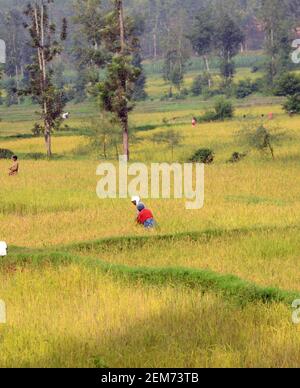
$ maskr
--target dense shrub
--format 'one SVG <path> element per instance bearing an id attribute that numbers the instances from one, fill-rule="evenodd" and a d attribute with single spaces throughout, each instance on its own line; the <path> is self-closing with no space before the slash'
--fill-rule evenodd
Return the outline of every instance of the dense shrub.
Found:
<path id="1" fill-rule="evenodd" d="M 231 163 L 237 163 L 239 162 L 247 156 L 246 153 L 234 152 L 228 162 Z"/>
<path id="2" fill-rule="evenodd" d="M 232 118 L 234 114 L 234 108 L 232 102 L 222 97 L 217 100 L 214 107 L 214 111 L 208 111 L 202 116 L 198 118 L 198 122 L 205 122 L 220 121 L 224 120 L 228 118 Z"/>
<path id="3" fill-rule="evenodd" d="M 202 91 L 202 78 L 200 75 L 193 80 L 193 83 L 191 87 L 191 91 L 192 95 L 197 96 L 201 95 Z"/>
<path id="4" fill-rule="evenodd" d="M 274 94 L 278 96 L 293 96 L 297 94 L 300 94 L 300 77 L 297 75 L 292 73 L 288 73 L 283 75 L 275 81 Z"/>
<path id="5" fill-rule="evenodd" d="M 11 159 L 14 154 L 11 150 L 5 149 L 0 149 L 0 159 Z"/>
<path id="6" fill-rule="evenodd" d="M 214 160 L 214 153 L 212 150 L 208 149 L 200 149 L 196 151 L 192 157 L 191 156 L 190 162 L 197 163 L 211 164 Z"/>
<path id="7" fill-rule="evenodd" d="M 257 84 L 253 82 L 249 79 L 245 80 L 241 80 L 236 86 L 235 90 L 235 94 L 238 99 L 242 99 L 247 97 L 258 90 L 258 88 Z"/>
<path id="8" fill-rule="evenodd" d="M 201 95 L 203 92 L 203 91 L 208 89 L 209 85 L 209 81 L 210 75 L 206 73 L 202 74 L 204 75 L 200 75 L 195 78 L 192 85 L 191 90 L 192 95 L 197 96 Z"/>
<path id="9" fill-rule="evenodd" d="M 217 100 L 214 107 L 216 115 L 216 119 L 219 120 L 223 120 L 228 118 L 232 118 L 234 115 L 234 108 L 232 102 L 224 98 L 221 98 Z"/>
<path id="10" fill-rule="evenodd" d="M 292 114 L 299 114 L 300 112 L 300 93 L 292 96 L 289 96 L 287 100 L 284 104 L 283 107 L 286 112 Z"/>
<path id="11" fill-rule="evenodd" d="M 216 113 L 213 111 L 208 111 L 206 112 L 205 112 L 203 116 L 201 116 L 198 120 L 198 122 L 208 122 L 217 121 L 218 119 Z"/>

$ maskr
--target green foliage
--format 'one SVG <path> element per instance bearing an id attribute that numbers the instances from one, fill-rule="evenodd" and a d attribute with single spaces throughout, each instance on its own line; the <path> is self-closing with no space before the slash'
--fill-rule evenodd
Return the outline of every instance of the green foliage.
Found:
<path id="1" fill-rule="evenodd" d="M 196 16 L 192 29 L 191 33 L 189 34 L 189 38 L 193 47 L 194 51 L 200 56 L 204 56 L 210 54 L 214 46 L 214 41 L 216 30 L 213 10 L 211 6 L 209 6 L 202 9 Z"/>
<path id="2" fill-rule="evenodd" d="M 206 113 L 197 120 L 200 122 L 205 122 L 222 121 L 233 117 L 234 115 L 234 107 L 231 101 L 224 98 L 225 97 L 221 97 L 215 102 L 214 107 L 214 111 L 208 110 L 210 111 L 204 112 Z"/>
<path id="3" fill-rule="evenodd" d="M 163 39 L 164 55 L 163 77 L 165 81 L 169 82 L 170 86 L 170 97 L 172 97 L 172 89 L 173 85 L 179 92 L 183 84 L 185 74 L 187 70 L 187 63 L 190 57 L 191 52 L 190 49 L 189 42 L 186 37 L 185 32 L 186 27 L 185 20 L 186 16 L 184 11 L 181 7 L 178 11 L 177 15 L 169 20 L 169 25 L 170 25 L 165 38 Z"/>
<path id="4" fill-rule="evenodd" d="M 191 91 L 192 95 L 197 96 L 201 95 L 209 86 L 209 82 L 210 76 L 208 73 L 204 73 L 203 75 L 200 75 L 195 78 L 191 87 Z"/>
<path id="5" fill-rule="evenodd" d="M 133 91 L 132 98 L 134 101 L 143 101 L 147 99 L 147 94 L 145 90 L 146 84 L 146 76 L 143 70 L 141 62 L 138 65 L 136 62 L 133 64 L 136 68 L 140 69 L 140 74 L 135 82 Z"/>
<path id="6" fill-rule="evenodd" d="M 222 97 L 217 100 L 214 106 L 215 111 L 217 120 L 224 120 L 230 118 L 232 118 L 234 115 L 234 107 L 231 101 L 228 100 Z"/>
<path id="7" fill-rule="evenodd" d="M 175 86 L 179 91 L 183 83 L 185 68 L 183 63 L 182 63 L 177 51 L 173 50 L 166 53 L 165 62 L 163 70 L 163 76 L 164 80 L 169 82 L 170 84 L 174 86 Z M 172 97 L 172 91 L 169 96 Z"/>
<path id="8" fill-rule="evenodd" d="M 0 159 L 11 159 L 14 154 L 11 150 L 5 149 L 0 149 Z"/>
<path id="9" fill-rule="evenodd" d="M 228 162 L 231 163 L 237 163 L 244 159 L 247 155 L 246 153 L 234 152 Z"/>
<path id="10" fill-rule="evenodd" d="M 238 53 L 241 43 L 243 43 L 245 37 L 244 36 L 241 26 L 227 13 L 221 12 L 219 16 L 217 21 L 216 42 L 216 46 L 219 52 L 220 59 L 221 61 L 220 70 L 223 77 L 223 83 L 225 88 L 231 84 L 235 71 L 235 64 L 233 60 L 234 56 Z"/>
<path id="11" fill-rule="evenodd" d="M 77 30 L 74 35 L 74 43 L 72 51 L 72 55 L 75 61 L 75 65 L 79 71 L 88 68 L 100 68 L 104 66 L 110 55 L 103 47 L 103 31 L 106 25 L 105 22 L 105 14 L 103 11 L 101 0 L 76 0 L 74 3 L 75 16 L 73 18 L 74 23 L 77 28 Z"/>
<path id="12" fill-rule="evenodd" d="M 55 85 L 54 78 L 54 72 L 50 65 L 57 56 L 61 54 L 63 50 L 62 43 L 67 37 L 67 23 L 65 19 L 62 20 L 62 29 L 60 33 L 60 38 L 58 38 L 55 24 L 50 21 L 50 3 L 54 2 L 42 0 L 40 3 L 36 2 L 28 3 L 24 13 L 27 22 L 23 24 L 30 36 L 30 41 L 34 54 L 31 59 L 31 63 L 26 67 L 29 74 L 29 80 L 28 89 L 23 93 L 33 97 L 40 105 L 43 124 L 36 124 L 35 129 L 40 129 L 44 134 L 48 157 L 52 155 L 51 144 L 51 133 L 61 125 L 63 109 L 66 103 L 64 96 L 64 92 Z"/>
<path id="13" fill-rule="evenodd" d="M 19 101 L 19 97 L 17 87 L 17 83 L 15 79 L 11 78 L 9 78 L 2 83 L 5 91 L 5 99 L 4 101 L 6 106 L 8 106 L 17 105 Z"/>
<path id="14" fill-rule="evenodd" d="M 210 149 L 198 149 L 190 159 L 190 162 L 196 163 L 200 163 L 209 164 L 213 163 L 214 159 L 214 152 Z"/>
<path id="15" fill-rule="evenodd" d="M 293 5 L 287 1 L 277 0 L 264 0 L 259 5 L 259 11 L 258 13 L 263 24 L 266 38 L 265 46 L 265 50 L 268 57 L 265 65 L 266 75 L 266 81 L 269 87 L 273 88 L 275 79 L 288 70 L 291 64 L 290 55 L 290 46 L 292 26 L 294 21 L 293 19 L 297 5 Z"/>
<path id="16" fill-rule="evenodd" d="M 274 153 L 273 148 L 271 143 L 272 139 L 272 137 L 270 133 L 264 126 L 260 126 L 256 131 L 253 136 L 252 139 L 252 145 L 259 150 L 264 151 L 268 149 L 269 149 L 271 153 L 273 158 L 274 158 Z"/>
<path id="17" fill-rule="evenodd" d="M 202 83 L 202 76 L 197 76 L 193 81 L 193 83 L 191 89 L 192 95 L 197 96 L 201 95 L 202 91 L 203 84 Z"/>
<path id="18" fill-rule="evenodd" d="M 84 101 L 86 98 L 87 97 L 86 86 L 88 82 L 88 77 L 86 72 L 81 70 L 77 72 L 76 77 L 74 81 L 74 89 L 73 87 L 74 93 L 74 97 L 75 103 L 79 103 Z"/>
<path id="19" fill-rule="evenodd" d="M 122 121 L 127 118 L 128 113 L 133 109 L 134 105 L 130 102 L 134 93 L 135 83 L 141 73 L 139 69 L 132 66 L 132 60 L 130 56 L 125 56 L 115 55 L 112 60 L 112 61 L 107 67 L 107 75 L 105 80 L 97 85 L 97 87 L 101 104 L 104 109 L 109 112 L 115 113 L 118 118 Z"/>
<path id="20" fill-rule="evenodd" d="M 202 116 L 198 118 L 198 122 L 209 122 L 218 121 L 218 119 L 215 111 L 209 111 L 211 110 L 207 111 L 202 115 Z"/>
<path id="21" fill-rule="evenodd" d="M 286 112 L 292 114 L 299 114 L 300 112 L 300 93 L 293 95 L 288 97 L 287 101 L 284 103 L 283 107 Z"/>
<path id="22" fill-rule="evenodd" d="M 273 131 L 272 132 L 264 125 L 260 123 L 259 125 L 255 122 L 247 123 L 241 133 L 243 136 L 246 142 L 251 148 L 259 151 L 263 153 L 269 152 L 274 160 L 275 158 L 273 142 L 278 141 L 282 135 Z"/>
<path id="23" fill-rule="evenodd" d="M 275 95 L 280 96 L 293 96 L 297 94 L 300 94 L 300 76 L 297 74 L 291 73 L 288 73 L 284 74 L 275 81 L 274 92 Z"/>
<path id="24" fill-rule="evenodd" d="M 140 74 L 135 83 L 132 98 L 135 101 L 143 101 L 147 99 L 147 94 L 145 90 L 146 86 L 146 74 L 145 74 L 142 61 L 143 61 L 141 51 L 141 45 L 139 39 L 134 39 L 133 48 L 134 48 L 133 52 L 133 56 L 132 65 L 136 68 L 140 70 Z M 132 32 L 134 37 L 140 37 L 143 33 L 145 29 L 145 20 L 136 14 L 133 21 L 134 25 Z"/>
<path id="25" fill-rule="evenodd" d="M 249 79 L 245 79 L 247 80 L 242 80 L 236 85 L 235 90 L 235 94 L 238 99 L 242 99 L 247 97 L 258 90 L 258 86 L 256 82 L 253 82 Z"/>

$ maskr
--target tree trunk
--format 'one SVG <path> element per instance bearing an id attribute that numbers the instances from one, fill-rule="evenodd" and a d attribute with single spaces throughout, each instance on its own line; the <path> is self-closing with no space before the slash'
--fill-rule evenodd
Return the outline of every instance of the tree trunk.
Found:
<path id="1" fill-rule="evenodd" d="M 274 46 L 275 46 L 274 39 L 274 30 L 272 26 L 271 29 L 270 34 L 271 48 L 272 52 L 271 65 L 271 78 L 272 86 L 274 82 L 274 78 L 276 74 L 276 67 L 275 63 Z"/>
<path id="2" fill-rule="evenodd" d="M 119 154 L 118 145 L 119 144 L 115 143 L 116 158 L 116 160 L 119 160 Z"/>
<path id="3" fill-rule="evenodd" d="M 123 4 L 123 0 L 116 0 L 116 3 L 119 16 L 120 41 L 121 50 L 120 54 L 121 56 L 126 55 L 126 47 L 125 34 L 124 17 Z M 123 153 L 125 157 L 129 160 L 129 141 L 128 118 L 128 112 L 123 112 L 121 118 L 120 116 L 121 125 L 122 123 L 123 135 Z M 122 93 L 123 91 L 125 96 L 126 94 L 127 85 L 126 83 L 126 79 L 124 79 L 122 83 Z"/>
<path id="4" fill-rule="evenodd" d="M 15 69 L 16 77 L 16 81 L 17 93 L 17 97 L 18 105 L 20 105 L 20 96 L 18 92 L 19 90 L 19 86 L 20 80 L 19 76 L 18 65 L 15 66 L 16 71 Z"/>
<path id="5" fill-rule="evenodd" d="M 157 40 L 158 32 L 158 23 L 159 19 L 158 14 L 156 16 L 155 25 L 153 33 L 153 53 L 154 59 L 156 59 L 158 55 L 158 44 Z"/>
<path id="6" fill-rule="evenodd" d="M 17 55 L 16 38 L 16 33 L 14 28 L 12 35 L 13 48 L 15 60 L 15 75 L 16 79 L 17 97 L 18 105 L 20 105 L 20 97 L 18 92 L 19 90 L 19 73 L 18 68 Z"/>
<path id="7" fill-rule="evenodd" d="M 45 136 L 45 145 L 48 158 L 51 158 L 52 154 L 51 139 L 51 131 L 48 125 L 49 124 L 45 124 L 46 128 L 44 136 Z"/>
<path id="8" fill-rule="evenodd" d="M 128 162 L 129 160 L 130 155 L 129 152 L 129 138 L 128 121 L 128 116 L 122 119 L 123 135 L 123 155 L 126 156 Z"/>
<path id="9" fill-rule="evenodd" d="M 270 150 L 271 154 L 273 160 L 275 160 L 275 157 L 274 150 L 269 140 L 268 142 L 268 146 Z"/>
<path id="10" fill-rule="evenodd" d="M 208 57 L 207 55 L 204 55 L 204 59 L 205 67 L 209 77 L 208 80 L 208 84 L 210 90 L 212 86 L 212 82 L 210 69 Z"/>
<path id="11" fill-rule="evenodd" d="M 107 144 L 107 140 L 106 136 L 104 136 L 103 149 L 104 154 L 104 158 L 107 159 L 107 146 L 106 148 Z"/>
<path id="12" fill-rule="evenodd" d="M 41 9 L 40 34 L 41 43 L 40 54 L 40 59 L 42 75 L 42 89 L 43 93 L 45 93 L 47 86 L 47 73 L 45 55 L 45 50 L 44 45 L 45 41 L 44 20 L 44 8 L 42 4 Z M 48 121 L 47 119 L 48 113 L 48 109 L 47 102 L 45 99 L 47 97 L 42 97 L 44 98 L 44 105 L 43 103 L 44 111 L 45 131 L 45 135 L 47 155 L 50 158 L 52 155 L 51 131 L 51 126 Z"/>
<path id="13" fill-rule="evenodd" d="M 153 34 L 153 56 L 155 60 L 157 57 L 157 35 L 155 31 Z"/>

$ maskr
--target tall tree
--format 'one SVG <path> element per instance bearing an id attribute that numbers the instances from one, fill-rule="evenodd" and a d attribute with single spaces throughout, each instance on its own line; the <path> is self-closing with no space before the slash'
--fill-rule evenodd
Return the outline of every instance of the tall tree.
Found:
<path id="1" fill-rule="evenodd" d="M 266 77 L 268 86 L 273 87 L 275 79 L 283 73 L 289 67 L 290 41 L 292 29 L 292 24 L 289 9 L 289 2 L 280 0 L 262 0 L 259 12 L 259 15 L 262 22 L 266 37 L 265 44 L 265 49 L 268 56 L 268 60 L 266 68 Z"/>
<path id="2" fill-rule="evenodd" d="M 184 80 L 184 76 L 187 70 L 187 62 L 190 57 L 191 53 L 189 40 L 187 38 L 186 24 L 187 14 L 182 10 L 177 12 L 177 15 L 172 15 L 168 23 L 168 29 L 162 44 L 164 51 L 164 66 L 163 71 L 164 79 L 170 83 L 170 95 L 172 95 L 172 87 L 175 86 L 180 91 L 182 85 Z"/>
<path id="3" fill-rule="evenodd" d="M 103 3 L 101 0 L 76 0 L 74 6 L 75 16 L 72 18 L 75 26 L 74 31 L 71 53 L 77 74 L 75 89 L 77 101 L 81 101 L 85 98 L 88 91 L 87 85 L 95 86 L 96 83 L 99 82 L 99 70 L 105 66 L 109 58 L 109 55 L 104 48 L 102 42 L 102 31 L 105 26 Z"/>
<path id="4" fill-rule="evenodd" d="M 141 70 L 132 65 L 133 55 L 136 51 L 137 47 L 137 37 L 134 32 L 134 24 L 132 19 L 124 16 L 123 0 L 114 0 L 113 6 L 113 10 L 106 15 L 106 26 L 103 32 L 103 39 L 106 47 L 112 54 L 112 58 L 107 67 L 106 79 L 97 86 L 102 107 L 107 111 L 113 113 L 118 120 L 122 128 L 123 138 L 123 153 L 129 160 L 129 113 L 134 107 L 132 100 L 135 84 L 141 73 Z"/>
<path id="5" fill-rule="evenodd" d="M 107 60 L 106 53 L 102 44 L 102 31 L 105 26 L 104 11 L 101 0 L 76 0 L 74 7 L 75 15 L 73 18 L 74 23 L 77 28 L 75 31 L 75 37 L 73 49 L 73 53 L 76 63 L 79 68 L 94 67 L 100 68 L 104 66 Z"/>
<path id="6" fill-rule="evenodd" d="M 53 130 L 59 126 L 64 106 L 63 92 L 55 87 L 53 83 L 53 72 L 51 68 L 51 64 L 54 58 L 62 52 L 62 47 L 61 43 L 66 39 L 67 33 L 67 23 L 66 19 L 62 19 L 62 28 L 59 40 L 57 38 L 56 29 L 56 25 L 50 21 L 49 14 L 49 7 L 53 0 L 35 0 L 27 5 L 25 12 L 28 21 L 24 26 L 29 32 L 31 40 L 30 44 L 34 50 L 35 55 L 31 64 L 28 68 L 30 75 L 30 86 L 26 93 L 36 99 L 41 107 L 41 117 L 43 124 L 34 126 L 44 133 L 46 151 L 49 158 L 52 154 L 51 137 Z"/>
<path id="7" fill-rule="evenodd" d="M 4 23 L 5 29 L 4 38 L 6 42 L 7 46 L 7 53 L 8 53 L 6 65 L 6 75 L 15 77 L 17 86 L 19 89 L 19 84 L 24 73 L 24 60 L 29 59 L 29 55 L 25 52 L 31 51 L 26 47 L 26 43 L 24 39 L 24 32 L 23 28 L 24 16 L 18 9 L 10 10 L 4 15 Z"/>
<path id="8" fill-rule="evenodd" d="M 233 59 L 238 53 L 240 49 L 241 44 L 244 40 L 244 35 L 239 23 L 222 9 L 217 19 L 216 32 L 216 38 L 215 42 L 221 62 L 221 68 L 220 68 L 223 79 L 224 87 L 226 88 L 230 86 L 232 82 L 235 71 L 235 64 Z"/>
<path id="9" fill-rule="evenodd" d="M 196 54 L 203 58 L 205 66 L 209 81 L 209 89 L 211 86 L 211 76 L 209 62 L 209 57 L 214 47 L 214 42 L 216 30 L 215 27 L 215 19 L 213 14 L 213 10 L 211 6 L 206 7 L 201 9 L 199 13 L 196 17 L 192 30 L 189 36 L 191 43 Z"/>
<path id="10" fill-rule="evenodd" d="M 145 22 L 144 18 L 139 15 L 133 15 L 134 24 L 133 33 L 138 39 L 135 40 L 132 65 L 140 70 L 140 74 L 134 85 L 133 100 L 137 101 L 141 101 L 147 99 L 147 94 L 145 90 L 146 84 L 146 74 L 145 74 L 142 61 L 143 61 L 141 50 L 140 38 L 144 32 L 145 28 Z"/>

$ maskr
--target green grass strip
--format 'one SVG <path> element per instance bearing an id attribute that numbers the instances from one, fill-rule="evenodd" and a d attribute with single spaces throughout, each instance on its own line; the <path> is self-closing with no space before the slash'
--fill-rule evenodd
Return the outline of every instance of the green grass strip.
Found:
<path id="1" fill-rule="evenodd" d="M 162 242 L 170 243 L 184 240 L 191 241 L 206 241 L 208 242 L 213 239 L 223 237 L 235 237 L 240 235 L 242 236 L 253 233 L 280 232 L 286 232 L 300 229 L 300 225 L 296 224 L 282 227 L 272 226 L 261 226 L 246 228 L 247 227 L 231 229 L 209 229 L 201 231 L 192 231 L 159 235 L 161 234 L 152 234 L 150 231 L 148 235 L 138 236 L 121 236 L 104 238 L 96 240 L 86 241 L 70 244 L 39 248 L 31 248 L 12 246 L 9 249 L 12 254 L 21 253 L 33 254 L 38 253 L 52 252 L 59 251 L 75 251 L 79 252 L 84 251 L 86 252 L 100 248 L 104 251 L 108 251 L 112 248 L 115 250 L 133 249 L 147 245 Z"/>
<path id="2" fill-rule="evenodd" d="M 255 302 L 270 303 L 284 303 L 290 305 L 294 299 L 299 298 L 300 294 L 294 291 L 285 291 L 277 288 L 267 287 L 262 287 L 233 275 L 227 275 L 221 274 L 208 270 L 200 270 L 180 268 L 138 268 L 121 265 L 109 264 L 96 258 L 90 257 L 83 258 L 69 253 L 56 251 L 49 254 L 16 254 L 1 261 L 0 270 L 13 270 L 16 268 L 24 266 L 59 265 L 68 265 L 73 263 L 87 267 L 105 274 L 109 274 L 119 279 L 128 280 L 149 285 L 166 286 L 166 285 L 173 286 L 180 285 L 189 288 L 198 288 L 202 293 L 209 292 L 221 293 L 226 298 L 235 300 L 241 305 Z"/>
<path id="3" fill-rule="evenodd" d="M 235 237 L 240 235 L 242 236 L 253 233 L 280 232 L 295 230 L 300 229 L 300 225 L 295 224 L 283 227 L 269 226 L 260 226 L 248 228 L 224 229 L 209 229 L 201 231 L 192 231 L 168 234 L 162 235 L 149 233 L 148 235 L 138 236 L 124 236 L 98 239 L 98 240 L 85 241 L 72 244 L 55 246 L 50 248 L 31 249 L 29 248 L 11 247 L 13 252 L 30 252 L 35 253 L 49 251 L 75 251 L 79 252 L 83 251 L 87 252 L 93 250 L 101 248 L 102 251 L 108 251 L 113 248 L 115 250 L 128 250 L 154 243 L 165 242 L 170 243 L 184 240 L 191 241 L 206 241 L 208 242 L 213 239 L 223 237 Z"/>

